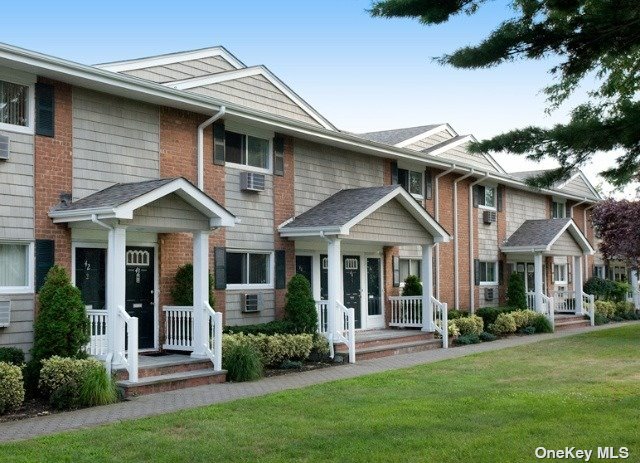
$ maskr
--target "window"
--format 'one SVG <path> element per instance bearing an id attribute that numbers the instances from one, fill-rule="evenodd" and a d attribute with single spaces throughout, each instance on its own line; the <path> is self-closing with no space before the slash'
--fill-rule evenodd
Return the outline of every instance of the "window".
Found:
<path id="1" fill-rule="evenodd" d="M 253 167 L 261 169 L 269 169 L 270 140 L 230 131 L 225 131 L 225 158 L 226 162 Z"/>
<path id="2" fill-rule="evenodd" d="M 567 284 L 567 264 L 554 264 L 553 269 L 554 284 Z"/>
<path id="3" fill-rule="evenodd" d="M 565 218 L 566 216 L 566 204 L 562 202 L 553 201 L 552 206 L 552 218 Z"/>
<path id="4" fill-rule="evenodd" d="M 491 285 L 498 284 L 498 279 L 497 262 L 491 261 L 479 261 L 479 280 L 481 285 Z"/>
<path id="5" fill-rule="evenodd" d="M 596 265 L 594 268 L 594 276 L 598 278 L 604 279 L 606 278 L 605 273 L 605 267 L 602 265 Z"/>
<path id="6" fill-rule="evenodd" d="M 32 246 L 29 244 L 22 244 L 0 243 L 0 291 L 5 293 L 30 291 L 32 284 L 31 278 L 30 263 L 32 251 Z"/>
<path id="7" fill-rule="evenodd" d="M 486 186 L 476 185 L 476 200 L 479 206 L 492 209 L 496 209 L 496 187 L 492 186 Z"/>
<path id="8" fill-rule="evenodd" d="M 0 124 L 24 127 L 29 126 L 29 86 L 0 80 Z"/>
<path id="9" fill-rule="evenodd" d="M 237 252 L 227 252 L 226 257 L 226 273 L 228 285 L 247 285 L 265 287 L 270 287 L 272 283 L 271 253 Z"/>
<path id="10" fill-rule="evenodd" d="M 404 187 L 409 193 L 415 196 L 422 197 L 424 196 L 423 190 L 424 176 L 422 172 L 404 169 L 398 169 L 398 183 Z"/>
<path id="11" fill-rule="evenodd" d="M 421 259 L 399 259 L 400 282 L 401 286 L 409 275 L 414 275 L 421 279 Z"/>
<path id="12" fill-rule="evenodd" d="M 613 268 L 613 277 L 614 281 L 619 282 L 626 282 L 627 280 L 627 272 L 626 267 L 616 266 L 614 267 Z"/>

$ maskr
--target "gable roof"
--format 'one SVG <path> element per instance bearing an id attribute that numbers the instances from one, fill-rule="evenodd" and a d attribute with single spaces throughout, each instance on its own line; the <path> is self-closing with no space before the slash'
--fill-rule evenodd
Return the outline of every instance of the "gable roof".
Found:
<path id="1" fill-rule="evenodd" d="M 282 237 L 321 236 L 328 234 L 348 235 L 350 229 L 394 198 L 426 229 L 436 242 L 449 242 L 449 233 L 445 230 L 420 206 L 416 200 L 399 185 L 385 186 L 341 190 L 302 214 L 283 224 L 278 228 Z"/>
<path id="2" fill-rule="evenodd" d="M 392 145 L 397 145 L 417 137 L 427 137 L 429 133 L 435 129 L 442 128 L 438 131 L 446 129 L 446 124 L 431 124 L 421 126 L 395 129 L 356 134 L 358 136 L 376 142 Z"/>
<path id="3" fill-rule="evenodd" d="M 178 90 L 190 90 L 196 88 L 253 76 L 262 76 L 274 86 L 313 119 L 325 128 L 332 130 L 338 129 L 275 75 L 267 67 L 260 65 L 208 75 L 164 83 L 164 85 Z"/>
<path id="4" fill-rule="evenodd" d="M 601 197 L 597 190 L 593 186 L 586 176 L 581 170 L 577 169 L 566 181 L 557 182 L 552 185 L 552 188 L 587 198 L 599 200 Z M 514 172 L 509 173 L 510 176 L 526 181 L 527 179 L 544 174 L 555 169 L 541 169 L 537 170 Z"/>
<path id="5" fill-rule="evenodd" d="M 49 215 L 55 223 L 61 223 L 92 220 L 93 217 L 100 219 L 112 218 L 121 219 L 132 219 L 134 211 L 167 195 L 174 193 L 209 218 L 212 227 L 223 226 L 234 226 L 236 222 L 236 217 L 213 199 L 182 177 L 127 183 L 118 183 L 81 199 L 68 204 L 59 204 L 50 210 Z"/>
<path id="6" fill-rule="evenodd" d="M 569 232 L 585 254 L 593 254 L 595 251 L 586 238 L 571 218 L 560 218 L 554 219 L 526 220 L 506 241 L 501 248 L 504 253 L 515 252 L 549 252 L 554 243 L 558 240 L 563 233 Z"/>
<path id="7" fill-rule="evenodd" d="M 429 155 L 446 157 L 452 159 L 456 159 L 455 154 L 447 157 L 447 152 L 467 143 L 478 141 L 473 135 L 459 135 L 437 144 L 423 150 L 421 152 Z M 484 168 L 490 166 L 494 171 L 502 173 L 507 173 L 498 162 L 488 153 L 472 153 L 465 150 L 466 155 L 473 158 L 478 158 L 471 160 L 471 163 L 477 163 Z M 469 163 L 470 159 L 465 161 Z M 482 161 L 486 161 L 483 165 Z"/>

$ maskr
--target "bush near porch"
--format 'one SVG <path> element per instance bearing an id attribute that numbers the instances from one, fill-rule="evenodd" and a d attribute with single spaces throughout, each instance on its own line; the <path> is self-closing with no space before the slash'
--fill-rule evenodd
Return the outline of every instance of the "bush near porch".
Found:
<path id="1" fill-rule="evenodd" d="M 4 362 L 0 362 L 0 415 L 18 408 L 24 401 L 25 394 L 22 371 L 20 367 L 15 365 Z"/>

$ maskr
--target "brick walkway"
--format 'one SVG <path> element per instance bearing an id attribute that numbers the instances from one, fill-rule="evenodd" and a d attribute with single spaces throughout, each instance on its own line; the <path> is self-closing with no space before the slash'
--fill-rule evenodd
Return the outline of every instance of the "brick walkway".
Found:
<path id="1" fill-rule="evenodd" d="M 435 362 L 441 360 L 455 358 L 481 352 L 493 351 L 510 347 L 530 344 L 556 338 L 561 338 L 581 333 L 618 327 L 625 324 L 617 324 L 585 328 L 551 334 L 517 337 L 486 343 L 447 349 L 440 349 L 362 361 L 353 365 L 349 364 L 328 368 L 267 378 L 253 382 L 216 384 L 137 397 L 127 402 L 10 422 L 0 423 L 0 442 L 26 439 L 39 436 L 115 422 L 162 414 L 207 405 L 226 402 L 241 398 L 265 395 L 270 393 L 348 378 Z"/>

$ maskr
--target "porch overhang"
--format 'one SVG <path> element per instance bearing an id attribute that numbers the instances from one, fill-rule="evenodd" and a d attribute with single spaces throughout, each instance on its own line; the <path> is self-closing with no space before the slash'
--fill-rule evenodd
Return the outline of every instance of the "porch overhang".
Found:
<path id="1" fill-rule="evenodd" d="M 450 241 L 450 235 L 406 190 L 399 185 L 342 190 L 300 215 L 280 225 L 278 229 L 281 236 L 292 239 L 314 237 L 322 237 L 333 236 L 349 240 L 355 227 L 380 209 L 394 200 L 398 202 L 402 207 L 432 239 L 433 243 L 446 242 Z M 402 243 L 402 238 L 398 236 L 398 242 Z"/>
<path id="2" fill-rule="evenodd" d="M 233 226 L 239 221 L 234 215 L 186 179 L 179 177 L 128 183 L 117 184 L 68 204 L 61 204 L 53 208 L 49 213 L 54 223 L 92 222 L 111 219 L 120 220 L 133 220 L 135 211 L 154 202 L 174 194 L 187 204 L 195 209 L 207 219 L 208 227 L 201 227 L 208 229 Z"/>
<path id="3" fill-rule="evenodd" d="M 554 246 L 565 233 L 569 234 L 579 248 L 582 255 L 592 255 L 596 252 L 585 236 L 570 217 L 563 219 L 527 220 L 513 233 L 501 247 L 501 251 L 506 254 L 523 254 L 530 253 L 534 254 L 538 253 L 546 255 L 555 255 L 560 253 L 554 251 Z"/>

